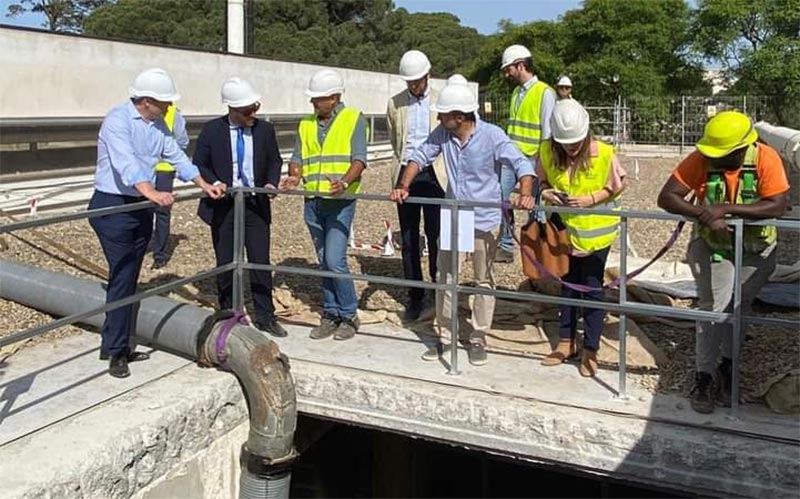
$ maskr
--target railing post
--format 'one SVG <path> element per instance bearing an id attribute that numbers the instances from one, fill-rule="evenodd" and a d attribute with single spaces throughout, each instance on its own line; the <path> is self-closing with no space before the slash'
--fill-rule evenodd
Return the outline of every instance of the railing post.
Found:
<path id="1" fill-rule="evenodd" d="M 618 398 L 623 400 L 627 399 L 626 388 L 627 338 L 627 315 L 624 311 L 619 314 L 618 334 L 619 342 L 619 367 Z M 621 306 L 627 303 L 627 282 L 628 222 L 627 217 L 621 217 L 620 224 L 620 238 L 621 246 L 619 268 L 620 266 L 619 287 L 619 303 Z"/>
<path id="2" fill-rule="evenodd" d="M 682 155 L 684 151 L 685 143 L 685 117 L 686 99 L 685 95 L 681 95 L 681 133 L 680 154 Z"/>
<path id="3" fill-rule="evenodd" d="M 369 117 L 369 128 L 370 126 L 369 133 L 368 141 L 369 145 L 374 143 L 375 125 L 375 117 L 374 115 Z"/>
<path id="4" fill-rule="evenodd" d="M 740 369 L 741 341 L 743 328 L 741 308 L 742 300 L 742 278 L 741 274 L 743 251 L 743 231 L 744 227 L 742 219 L 736 219 L 732 221 L 734 228 L 734 275 L 733 304 L 732 311 L 733 315 L 732 332 L 732 341 L 731 414 L 732 418 L 738 418 Z"/>
<path id="5" fill-rule="evenodd" d="M 233 262 L 236 263 L 236 267 L 233 271 L 232 282 L 232 306 L 235 311 L 244 311 L 243 276 L 244 271 L 242 266 L 243 262 L 244 230 L 244 193 L 240 190 L 236 190 L 234 194 L 234 223 L 233 246 Z"/>
<path id="6" fill-rule="evenodd" d="M 457 200 L 455 200 L 451 207 L 451 221 L 450 236 L 451 266 L 450 299 L 450 310 L 451 350 L 450 367 L 447 374 L 454 375 L 459 375 L 458 365 L 459 325 L 458 314 L 459 298 L 458 293 L 459 271 L 458 235 L 459 215 L 459 208 Z"/>

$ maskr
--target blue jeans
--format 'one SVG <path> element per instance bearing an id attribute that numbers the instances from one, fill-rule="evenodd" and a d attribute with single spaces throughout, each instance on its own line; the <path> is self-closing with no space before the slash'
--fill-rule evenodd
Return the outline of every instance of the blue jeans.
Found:
<path id="1" fill-rule="evenodd" d="M 304 217 L 313 241 L 318 257 L 320 269 L 340 273 L 348 273 L 347 254 L 348 237 L 356 206 L 355 200 L 343 200 L 315 198 L 305 200 Z M 353 319 L 356 315 L 358 301 L 353 280 L 344 279 L 322 278 L 323 299 L 323 315 L 336 319 Z"/>
<path id="2" fill-rule="evenodd" d="M 517 182 L 516 174 L 512 168 L 503 165 L 501 168 L 500 182 L 501 186 L 502 201 L 508 201 Z M 499 243 L 499 247 L 504 250 L 511 252 L 515 251 L 515 244 L 511 229 L 503 217 L 500 230 L 501 238 Z M 513 215 L 513 211 L 509 210 L 508 216 L 513 223 L 514 220 Z"/>

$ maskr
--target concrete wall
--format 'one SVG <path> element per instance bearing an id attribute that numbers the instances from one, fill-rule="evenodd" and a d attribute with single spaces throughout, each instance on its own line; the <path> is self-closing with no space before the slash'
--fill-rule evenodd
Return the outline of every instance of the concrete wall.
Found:
<path id="1" fill-rule="evenodd" d="M 180 106 L 187 115 L 214 115 L 224 111 L 219 94 L 221 83 L 231 75 L 247 78 L 263 95 L 263 112 L 270 115 L 308 113 L 312 108 L 303 92 L 310 76 L 322 66 L 273 61 L 228 54 L 202 52 L 111 41 L 0 27 L 0 118 L 67 117 L 83 117 L 104 116 L 108 109 L 128 98 L 127 89 L 137 73 L 149 67 L 162 67 L 171 73 L 182 96 Z M 359 108 L 367 114 L 384 114 L 388 97 L 404 88 L 405 84 L 398 76 L 392 74 L 342 69 L 346 90 L 344 97 L 346 103 Z M 443 86 L 444 80 L 433 80 L 436 88 Z"/>

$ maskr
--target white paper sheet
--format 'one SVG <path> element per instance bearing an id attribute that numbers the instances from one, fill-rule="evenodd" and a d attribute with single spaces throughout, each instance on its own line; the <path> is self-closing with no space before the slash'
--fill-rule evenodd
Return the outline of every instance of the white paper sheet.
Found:
<path id="1" fill-rule="evenodd" d="M 458 213 L 459 218 L 457 227 L 458 231 L 457 246 L 459 252 L 474 252 L 474 232 L 475 228 L 474 221 L 474 211 L 470 208 L 459 208 Z M 451 224 L 452 216 L 450 207 L 442 206 L 440 214 L 440 249 L 448 251 L 451 249 Z"/>

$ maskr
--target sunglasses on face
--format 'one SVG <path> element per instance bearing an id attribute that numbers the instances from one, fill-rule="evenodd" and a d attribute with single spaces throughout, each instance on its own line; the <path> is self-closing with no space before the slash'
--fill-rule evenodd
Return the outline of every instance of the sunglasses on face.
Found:
<path id="1" fill-rule="evenodd" d="M 260 108 L 260 101 L 254 104 L 246 107 L 234 108 L 230 108 L 234 112 L 246 116 L 253 114 Z"/>

